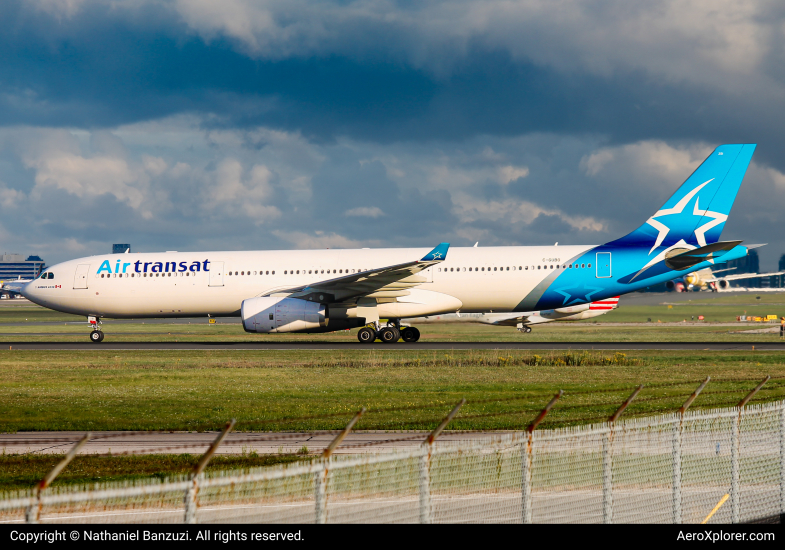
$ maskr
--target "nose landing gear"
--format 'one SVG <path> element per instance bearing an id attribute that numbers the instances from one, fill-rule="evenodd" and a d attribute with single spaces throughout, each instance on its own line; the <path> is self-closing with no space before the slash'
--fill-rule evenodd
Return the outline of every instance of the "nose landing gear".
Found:
<path id="1" fill-rule="evenodd" d="M 92 331 L 90 337 L 91 342 L 95 343 L 99 343 L 103 341 L 104 337 L 104 333 L 99 329 L 100 323 L 100 318 L 93 316 L 88 316 L 88 322 L 92 327 Z"/>

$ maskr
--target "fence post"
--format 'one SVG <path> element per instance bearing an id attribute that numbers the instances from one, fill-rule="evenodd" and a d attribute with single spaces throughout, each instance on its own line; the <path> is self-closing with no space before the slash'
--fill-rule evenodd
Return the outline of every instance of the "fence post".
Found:
<path id="1" fill-rule="evenodd" d="M 608 524 L 613 523 L 613 442 L 615 422 L 643 388 L 643 385 L 639 385 L 627 399 L 608 420 L 609 426 L 607 431 L 603 436 L 603 523 Z"/>
<path id="2" fill-rule="evenodd" d="M 427 524 L 432 523 L 430 492 L 430 466 L 433 444 L 435 440 L 467 401 L 464 397 L 442 421 L 423 443 L 419 472 L 420 518 L 420 523 Z"/>
<path id="3" fill-rule="evenodd" d="M 741 417 L 743 409 L 739 408 L 738 414 L 734 416 L 734 422 L 731 435 L 731 488 L 730 492 L 731 498 L 731 522 L 735 524 L 739 523 L 740 513 L 739 509 L 740 505 L 739 478 L 740 427 Z"/>
<path id="4" fill-rule="evenodd" d="M 25 512 L 25 519 L 26 523 L 35 524 L 39 523 L 41 509 L 42 505 L 41 501 L 42 493 L 54 480 L 65 467 L 71 462 L 78 452 L 91 438 L 92 434 L 88 432 L 75 444 L 65 456 L 38 484 L 36 489 L 36 502 L 28 507 Z"/>
<path id="5" fill-rule="evenodd" d="M 208 449 L 202 456 L 200 460 L 191 472 L 189 476 L 191 483 L 186 490 L 184 498 L 184 522 L 187 524 L 193 524 L 197 523 L 196 512 L 198 505 L 197 497 L 198 493 L 198 481 L 203 471 L 220 445 L 236 423 L 236 419 L 231 419 L 225 426 L 223 430 L 213 442 Z"/>
<path id="6" fill-rule="evenodd" d="M 531 484 L 532 474 L 533 432 L 562 395 L 564 390 L 560 390 L 539 414 L 528 426 L 524 434 L 521 445 L 522 477 L 522 523 L 527 524 L 532 524 Z"/>
<path id="7" fill-rule="evenodd" d="M 338 446 L 360 418 L 367 411 L 364 406 L 352 419 L 342 431 L 337 435 L 323 452 L 320 461 L 320 467 L 315 474 L 315 522 L 318 524 L 325 524 L 327 516 L 326 499 L 327 501 L 327 486 L 329 469 L 329 465 L 333 451 Z"/>
<path id="8" fill-rule="evenodd" d="M 673 444 L 672 460 L 673 460 L 673 488 L 672 497 L 673 521 L 676 525 L 682 523 L 682 490 L 681 486 L 682 480 L 682 439 L 684 414 L 708 383 L 712 377 L 708 376 L 685 402 L 679 410 L 679 416 L 678 421 L 674 423 Z"/>
<path id="9" fill-rule="evenodd" d="M 785 516 L 785 401 L 781 402 L 780 419 L 780 488 L 781 510 L 781 514 Z"/>
<path id="10" fill-rule="evenodd" d="M 767 375 L 762 381 L 737 404 L 738 412 L 734 419 L 733 430 L 731 436 L 731 471 L 732 475 L 730 497 L 731 495 L 731 507 L 732 523 L 740 523 L 740 427 L 744 407 L 771 377 Z"/>

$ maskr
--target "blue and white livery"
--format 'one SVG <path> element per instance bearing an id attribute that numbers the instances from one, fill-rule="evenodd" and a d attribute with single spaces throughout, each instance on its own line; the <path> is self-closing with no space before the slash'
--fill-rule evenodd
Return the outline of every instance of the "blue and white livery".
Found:
<path id="1" fill-rule="evenodd" d="M 602 245 L 575 246 L 455 248 L 444 242 L 433 249 L 390 249 L 165 253 L 143 253 L 87 257 L 55 265 L 23 288 L 23 294 L 33 302 L 58 311 L 86 315 L 95 328 L 90 338 L 98 343 L 104 337 L 98 326 L 101 318 L 240 316 L 246 331 L 258 333 L 323 332 L 362 327 L 357 336 L 362 341 L 417 341 L 420 332 L 415 327 L 401 327 L 401 320 L 459 311 L 463 313 L 510 313 L 561 310 L 608 299 L 745 256 L 749 250 L 738 241 L 719 240 L 756 145 L 720 145 L 659 210 L 630 234 Z M 390 319 L 386 327 L 378 319 Z"/>

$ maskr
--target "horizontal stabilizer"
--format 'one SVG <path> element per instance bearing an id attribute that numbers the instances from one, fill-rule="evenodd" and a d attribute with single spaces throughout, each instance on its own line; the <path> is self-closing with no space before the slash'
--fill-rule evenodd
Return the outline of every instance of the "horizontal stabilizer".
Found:
<path id="1" fill-rule="evenodd" d="M 620 278 L 618 283 L 627 284 L 653 278 L 674 271 L 682 271 L 702 263 L 717 260 L 724 262 L 746 256 L 747 248 L 738 244 L 742 241 L 731 241 L 729 242 L 720 242 L 694 249 L 672 249 L 673 254 L 663 260 L 648 266 L 643 269 Z"/>
<path id="2" fill-rule="evenodd" d="M 725 242 L 717 242 L 695 249 L 689 250 L 667 257 L 664 261 L 665 265 L 670 269 L 679 271 L 687 269 L 705 261 L 716 259 L 724 255 L 724 254 L 738 245 L 743 241 L 729 241 Z"/>

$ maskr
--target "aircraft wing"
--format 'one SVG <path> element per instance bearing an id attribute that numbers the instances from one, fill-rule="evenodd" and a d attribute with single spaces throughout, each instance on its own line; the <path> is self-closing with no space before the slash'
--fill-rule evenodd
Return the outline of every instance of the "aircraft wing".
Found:
<path id="1" fill-rule="evenodd" d="M 779 271 L 781 272 L 763 273 L 750 273 L 729 275 L 727 276 L 710 278 L 705 280 L 706 283 L 715 282 L 721 280 L 727 280 L 725 281 L 747 279 L 752 278 L 774 276 L 778 275 L 785 274 L 785 271 Z"/>
<path id="2" fill-rule="evenodd" d="M 443 261 L 446 257 L 450 243 L 441 243 L 421 259 L 356 273 L 287 289 L 278 289 L 266 295 L 279 294 L 287 294 L 293 298 L 310 299 L 321 302 L 338 303 L 364 297 L 381 298 L 390 298 L 407 295 L 406 289 L 427 282 L 426 278 L 415 274 Z"/>

